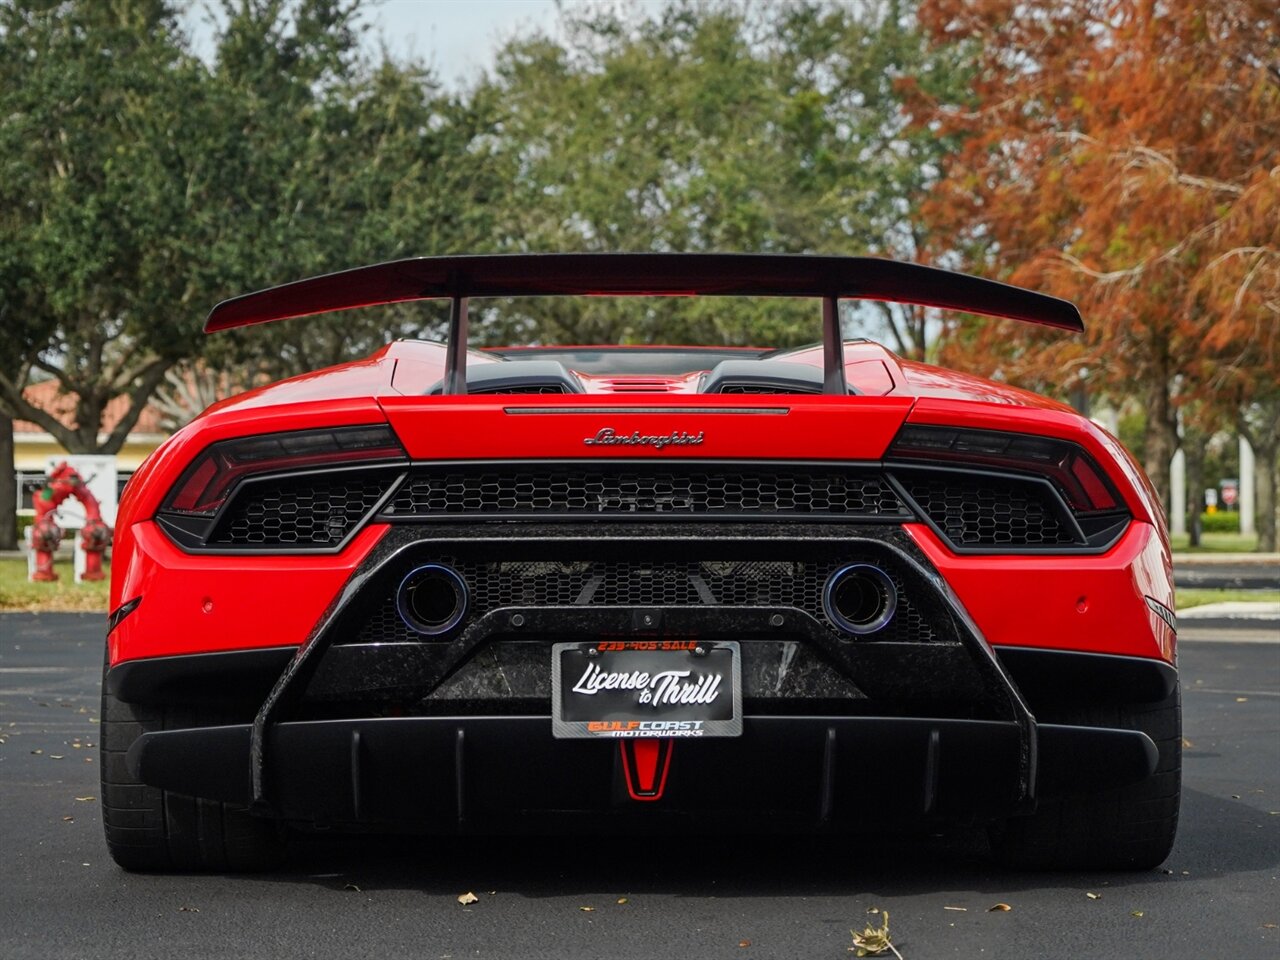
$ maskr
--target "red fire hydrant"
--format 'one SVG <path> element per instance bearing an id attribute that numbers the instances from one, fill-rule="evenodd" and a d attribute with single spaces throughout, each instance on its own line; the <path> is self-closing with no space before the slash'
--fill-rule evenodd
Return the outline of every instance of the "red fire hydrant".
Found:
<path id="1" fill-rule="evenodd" d="M 31 542 L 36 558 L 35 569 L 30 577 L 34 581 L 54 582 L 59 578 L 53 566 L 53 556 L 62 538 L 62 532 L 54 518 L 58 506 L 69 497 L 74 496 L 84 506 L 86 518 L 81 534 L 81 547 L 85 553 L 85 569 L 82 575 L 82 580 L 103 580 L 104 576 L 102 557 L 111 541 L 112 529 L 102 520 L 100 505 L 76 470 L 63 461 L 50 472 L 48 484 L 34 496 L 35 519 L 32 529 Z"/>

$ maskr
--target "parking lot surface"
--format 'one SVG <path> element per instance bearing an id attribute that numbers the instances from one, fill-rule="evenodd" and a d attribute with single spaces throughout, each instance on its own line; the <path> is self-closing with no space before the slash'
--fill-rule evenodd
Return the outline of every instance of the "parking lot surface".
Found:
<path id="1" fill-rule="evenodd" d="M 637 839 L 600 838 L 399 840 L 386 838 L 300 841 L 283 871 L 267 876 L 126 874 L 112 864 L 103 845 L 97 798 L 97 725 L 103 619 L 99 614 L 0 615 L 0 955 L 6 958 L 117 957 L 371 957 L 796 958 L 849 957 L 850 933 L 889 912 L 891 935 L 905 960 L 940 957 L 1077 958 L 1267 958 L 1280 956 L 1280 630 L 1274 622 L 1202 624 L 1184 631 L 1181 660 L 1186 735 L 1183 819 L 1175 851 L 1163 869 L 1136 873 L 1011 874 L 987 862 L 981 836 L 961 831 L 944 837 Z M 479 900 L 465 907 L 456 898 L 469 891 Z"/>

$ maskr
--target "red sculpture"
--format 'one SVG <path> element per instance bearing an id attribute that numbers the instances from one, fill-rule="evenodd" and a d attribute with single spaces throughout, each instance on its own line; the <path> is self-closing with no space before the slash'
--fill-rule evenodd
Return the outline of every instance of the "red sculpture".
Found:
<path id="1" fill-rule="evenodd" d="M 102 520 L 100 505 L 77 471 L 63 461 L 49 473 L 49 482 L 34 497 L 35 520 L 31 533 L 31 543 L 36 555 L 36 566 L 30 580 L 49 582 L 56 581 L 58 577 L 53 565 L 53 555 L 62 539 L 62 531 L 53 518 L 60 504 L 73 495 L 85 508 L 86 517 L 81 533 L 81 547 L 85 553 L 85 569 L 82 575 L 83 580 L 104 580 L 102 557 L 111 541 L 112 529 Z"/>

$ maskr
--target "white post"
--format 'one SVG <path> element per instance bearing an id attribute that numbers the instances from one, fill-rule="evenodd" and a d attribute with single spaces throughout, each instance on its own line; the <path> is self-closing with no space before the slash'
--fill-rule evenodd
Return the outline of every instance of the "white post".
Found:
<path id="1" fill-rule="evenodd" d="M 1187 493 L 1186 488 L 1186 460 L 1184 450 L 1178 449 L 1171 460 L 1170 471 L 1170 530 L 1173 535 L 1185 535 L 1187 531 L 1186 524 Z"/>
<path id="2" fill-rule="evenodd" d="M 1238 506 L 1240 518 L 1240 529 L 1242 534 L 1255 534 L 1255 463 L 1254 452 L 1244 436 L 1239 437 L 1239 483 Z"/>

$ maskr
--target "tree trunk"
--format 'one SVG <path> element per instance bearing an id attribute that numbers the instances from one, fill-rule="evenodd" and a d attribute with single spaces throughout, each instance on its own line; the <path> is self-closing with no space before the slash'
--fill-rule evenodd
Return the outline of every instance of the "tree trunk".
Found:
<path id="1" fill-rule="evenodd" d="M 1209 435 L 1193 429 L 1185 429 L 1182 446 L 1186 460 L 1186 503 L 1174 505 L 1174 509 L 1185 509 L 1187 516 L 1187 528 L 1190 546 L 1195 547 L 1201 544 L 1205 462 Z"/>
<path id="2" fill-rule="evenodd" d="M 17 501 L 18 487 L 16 477 L 15 452 L 13 428 L 13 419 L 0 411 L 0 550 L 17 550 Z"/>
<path id="3" fill-rule="evenodd" d="M 1277 552 L 1277 455 L 1280 450 L 1280 444 L 1274 441 L 1270 443 L 1261 443 L 1254 447 L 1255 461 L 1255 491 L 1257 542 L 1256 551 L 1261 552 Z"/>
<path id="4" fill-rule="evenodd" d="M 1176 417 L 1166 383 L 1151 384 L 1146 414 L 1144 467 L 1159 496 L 1168 517 L 1170 509 L 1171 460 L 1179 445 Z"/>

